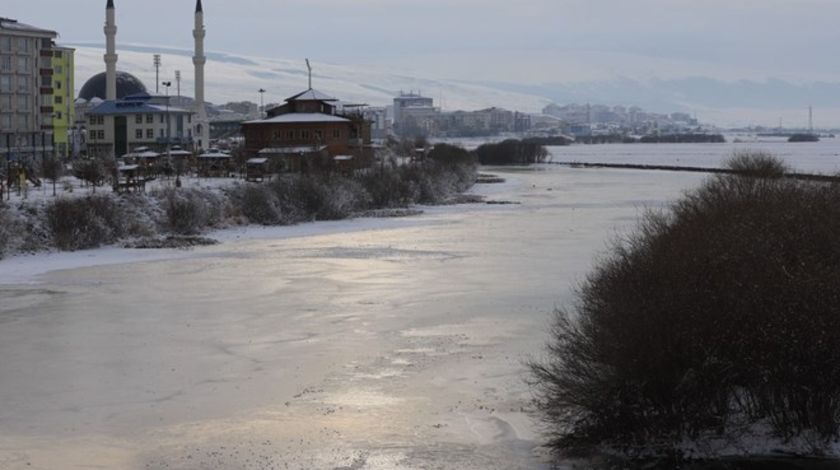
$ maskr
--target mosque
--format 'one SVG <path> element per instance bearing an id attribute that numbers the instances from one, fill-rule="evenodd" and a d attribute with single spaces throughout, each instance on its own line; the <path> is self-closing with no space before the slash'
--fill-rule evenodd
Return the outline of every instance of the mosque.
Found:
<path id="1" fill-rule="evenodd" d="M 169 106 L 168 97 L 150 96 L 144 84 L 134 76 L 126 72 L 117 70 L 118 56 L 116 52 L 116 12 L 113 0 L 108 0 L 106 7 L 106 20 L 104 31 L 106 38 L 105 71 L 90 78 L 81 88 L 77 103 L 83 110 L 88 132 L 87 143 L 89 155 L 111 158 L 125 154 L 138 147 L 147 147 L 161 151 L 174 145 L 193 149 L 196 153 L 209 148 L 209 127 L 204 98 L 204 68 L 206 61 L 204 53 L 204 39 L 206 34 L 203 18 L 203 8 L 201 0 L 196 1 L 193 36 L 195 43 L 193 60 L 195 77 L 195 95 L 194 108 L 189 110 Z"/>

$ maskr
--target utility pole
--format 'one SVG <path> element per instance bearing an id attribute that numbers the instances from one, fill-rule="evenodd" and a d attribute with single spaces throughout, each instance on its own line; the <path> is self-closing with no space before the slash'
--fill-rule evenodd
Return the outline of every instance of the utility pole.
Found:
<path id="1" fill-rule="evenodd" d="M 156 73 L 156 95 L 159 95 L 159 86 L 160 82 L 159 77 L 159 70 L 161 66 L 161 55 L 159 54 L 154 54 L 153 58 L 153 62 L 155 67 Z"/>
<path id="2" fill-rule="evenodd" d="M 165 81 L 160 83 L 166 87 L 166 138 L 167 160 L 167 164 L 171 166 L 171 136 L 170 132 L 171 126 L 170 118 L 169 101 L 169 89 L 173 83 L 170 81 Z"/>

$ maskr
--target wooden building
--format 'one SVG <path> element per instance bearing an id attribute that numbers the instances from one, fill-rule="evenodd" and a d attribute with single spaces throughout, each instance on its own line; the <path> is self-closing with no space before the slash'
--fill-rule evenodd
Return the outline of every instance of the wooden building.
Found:
<path id="1" fill-rule="evenodd" d="M 333 158 L 340 155 L 351 155 L 357 168 L 369 166 L 373 159 L 369 122 L 359 113 L 344 113 L 339 101 L 312 88 L 285 100 L 286 104 L 268 110 L 266 119 L 245 122 L 242 126 L 246 151 L 250 157 L 270 158 L 273 162 L 272 168 L 282 168 L 286 171 L 303 171 L 332 168 L 335 164 Z"/>

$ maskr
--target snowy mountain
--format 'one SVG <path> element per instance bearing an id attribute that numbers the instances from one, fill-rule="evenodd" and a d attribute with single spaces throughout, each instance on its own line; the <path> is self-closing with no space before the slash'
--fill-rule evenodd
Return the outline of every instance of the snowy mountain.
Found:
<path id="1" fill-rule="evenodd" d="M 418 91 L 435 99 L 436 104 L 446 110 L 472 110 L 495 106 L 523 112 L 539 112 L 549 103 L 584 103 L 631 106 L 639 106 L 649 111 L 662 113 L 681 112 L 696 114 L 701 121 L 726 126 L 756 125 L 776 126 L 781 118 L 786 126 L 806 126 L 808 105 L 814 105 L 815 125 L 822 127 L 840 127 L 840 82 L 825 81 L 813 82 L 767 77 L 744 79 L 738 75 L 711 77 L 701 75 L 697 68 L 685 69 L 684 75 L 675 72 L 663 77 L 646 76 L 629 65 L 618 67 L 629 75 L 618 75 L 618 70 L 593 72 L 588 76 L 580 75 L 586 64 L 567 63 L 568 73 L 557 73 L 563 79 L 541 84 L 508 83 L 487 80 L 482 77 L 451 79 L 431 76 L 432 72 L 408 72 L 404 70 L 363 64 L 339 64 L 321 63 L 315 60 L 313 86 L 344 101 L 380 106 L 388 105 L 400 91 Z M 206 67 L 206 95 L 209 101 L 219 104 L 231 101 L 259 101 L 259 89 L 266 89 L 265 104 L 278 103 L 307 87 L 307 75 L 304 59 L 265 58 L 210 52 Z M 154 93 L 155 73 L 152 63 L 152 54 L 162 54 L 161 80 L 174 80 L 174 70 L 182 70 L 181 94 L 193 96 L 192 51 L 168 47 L 119 44 L 118 68 L 139 77 Z M 89 77 L 104 70 L 102 45 L 76 44 L 76 85 L 77 91 Z M 550 68 L 557 64 L 545 64 Z"/>
<path id="2" fill-rule="evenodd" d="M 356 65 L 352 66 L 313 62 L 313 87 L 347 102 L 364 103 L 374 106 L 387 106 L 400 91 L 418 91 L 435 99 L 437 105 L 447 110 L 472 110 L 495 106 L 526 112 L 538 112 L 551 101 L 538 95 L 507 90 L 490 85 L 412 76 L 396 71 Z M 265 103 L 277 103 L 307 88 L 307 73 L 303 58 L 297 60 L 247 57 L 220 53 L 208 53 L 206 68 L 206 96 L 209 101 L 219 104 L 232 101 L 260 101 L 259 89 L 266 89 Z M 118 45 L 118 69 L 135 75 L 154 93 L 155 75 L 152 56 L 156 52 L 162 55 L 161 81 L 174 79 L 175 71 L 180 70 L 182 74 L 181 94 L 193 96 L 193 68 L 191 51 L 156 47 Z M 104 70 L 102 46 L 76 44 L 76 61 L 75 82 L 77 91 L 88 78 Z M 173 87 L 169 93 L 177 93 Z"/>

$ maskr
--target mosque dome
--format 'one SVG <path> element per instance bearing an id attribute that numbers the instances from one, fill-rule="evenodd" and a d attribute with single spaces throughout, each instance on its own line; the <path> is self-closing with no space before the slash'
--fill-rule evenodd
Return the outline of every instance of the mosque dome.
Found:
<path id="1" fill-rule="evenodd" d="M 143 93 L 148 93 L 146 88 L 140 80 L 129 73 L 118 71 L 116 77 L 117 98 L 120 99 L 126 96 Z M 106 73 L 102 72 L 90 78 L 82 87 L 79 94 L 79 98 L 89 101 L 94 98 L 98 98 L 104 100 L 106 97 Z"/>

